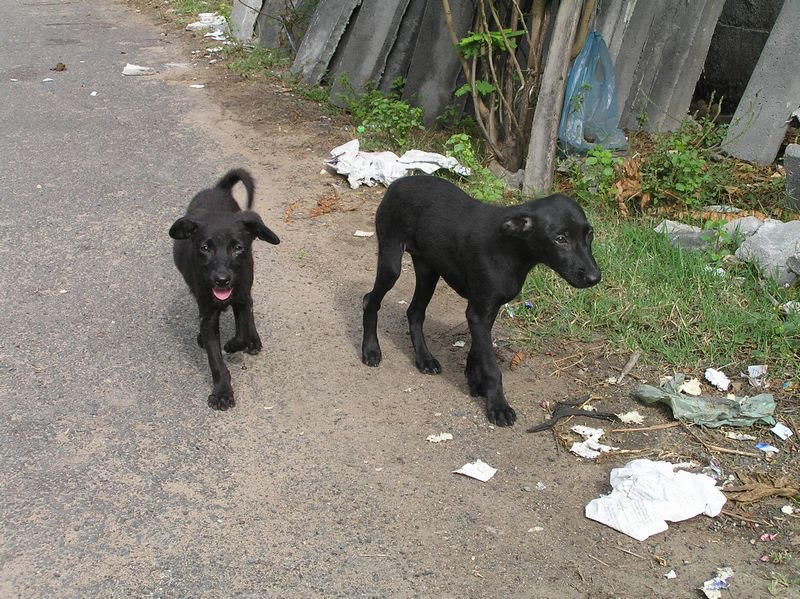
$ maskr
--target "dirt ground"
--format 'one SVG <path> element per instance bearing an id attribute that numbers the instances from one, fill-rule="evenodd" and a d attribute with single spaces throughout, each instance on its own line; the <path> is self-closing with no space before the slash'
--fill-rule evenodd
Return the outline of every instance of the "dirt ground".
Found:
<path id="1" fill-rule="evenodd" d="M 158 74 L 168 85 L 206 84 L 183 115 L 183 126 L 203 131 L 209 143 L 198 150 L 211 162 L 216 154 L 242 157 L 258 183 L 257 209 L 283 240 L 279 247 L 257 249 L 256 317 L 266 349 L 259 357 L 229 357 L 239 404 L 224 419 L 237 434 L 207 444 L 238 456 L 225 489 L 231 517 L 244 523 L 235 534 L 214 536 L 220 552 L 237 558 L 230 572 L 221 575 L 225 590 L 207 596 L 588 597 L 697 597 L 697 589 L 723 565 L 734 569 L 731 597 L 800 596 L 797 567 L 800 533 L 796 518 L 780 511 L 790 500 L 770 497 L 751 506 L 727 502 L 724 515 L 669 524 L 669 530 L 640 542 L 584 517 L 585 504 L 609 491 L 609 470 L 637 457 L 695 461 L 705 467 L 713 457 L 724 472 L 795 473 L 796 443 L 781 443 L 765 429 L 746 431 L 783 448 L 775 460 L 710 450 L 707 445 L 755 453 L 751 443 L 730 441 L 717 433 L 676 427 L 650 431 L 606 433 L 605 441 L 623 450 L 593 462 L 575 457 L 565 449 L 576 438 L 568 429 L 574 423 L 613 428 L 607 423 L 577 417 L 549 432 L 530 434 L 525 429 L 544 420 L 554 402 L 590 396 L 599 410 L 618 412 L 639 409 L 648 427 L 672 422 L 666 410 L 639 405 L 630 394 L 639 381 L 655 383 L 666 373 L 643 358 L 621 386 L 607 383 L 629 359 L 599 343 L 587 345 L 543 338 L 539 346 L 522 348 L 512 322 L 503 318 L 494 329 L 507 395 L 519 417 L 516 426 L 504 430 L 487 424 L 481 400 L 470 399 L 462 372 L 469 345 L 462 299 L 441 283 L 431 304 L 425 326 L 432 352 L 442 362 L 443 374 L 432 378 L 414 370 L 403 305 L 413 293 L 413 270 L 407 257 L 403 276 L 385 300 L 378 325 L 385 361 L 374 370 L 360 364 L 360 298 L 371 286 L 375 263 L 375 239 L 353 237 L 355 229 L 371 230 L 382 188 L 351 190 L 343 179 L 320 172 L 329 149 L 354 137 L 354 124 L 296 96 L 290 89 L 274 81 L 240 79 L 198 50 L 214 45 L 176 28 L 144 3 L 128 3 L 132 19 L 146 19 L 171 42 L 164 53 L 194 66 Z M 487 484 L 456 475 L 451 471 L 478 457 L 499 470 Z M 202 399 L 208 381 L 201 359 L 195 359 L 185 384 L 196 389 L 194 410 L 208 410 Z M 120 562 L 117 574 L 136 590 L 135 566 Z M 189 496 L 204 493 L 190 481 L 175 485 L 174 493 Z M 454 440 L 439 444 L 427 443 L 427 435 L 449 431 Z M 783 422 L 795 416 L 794 407 L 782 402 Z M 512 371 L 511 358 L 523 348 L 527 356 Z M 769 582 L 783 576 L 789 586 Z M 763 533 L 776 534 L 773 540 L 761 541 Z"/>

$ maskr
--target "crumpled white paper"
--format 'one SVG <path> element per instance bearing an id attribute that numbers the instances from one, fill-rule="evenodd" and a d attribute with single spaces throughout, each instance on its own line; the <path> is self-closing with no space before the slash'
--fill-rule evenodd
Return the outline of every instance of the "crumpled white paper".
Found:
<path id="1" fill-rule="evenodd" d="M 730 582 L 734 575 L 732 568 L 728 567 L 723 568 L 717 568 L 717 575 L 713 578 L 704 582 L 703 587 L 698 590 L 702 591 L 707 599 L 721 599 L 722 595 L 721 590 L 729 589 L 730 585 Z"/>
<path id="2" fill-rule="evenodd" d="M 215 12 L 211 13 L 198 13 L 198 21 L 191 23 L 186 26 L 186 30 L 193 31 L 199 31 L 207 29 L 216 30 L 223 30 L 227 28 L 227 21 L 225 17 Z"/>
<path id="3" fill-rule="evenodd" d="M 486 482 L 493 477 L 497 470 L 479 459 L 477 458 L 475 462 L 466 464 L 458 470 L 454 470 L 453 473 L 461 474 L 481 481 L 482 482 Z"/>
<path id="4" fill-rule="evenodd" d="M 598 521 L 640 541 L 668 529 L 667 521 L 675 522 L 688 519 L 702 513 L 712 517 L 718 515 L 726 501 L 724 494 L 716 487 L 714 479 L 704 474 L 697 474 L 675 469 L 675 465 L 669 462 L 637 459 L 611 471 L 610 482 L 613 490 L 610 494 L 593 500 L 585 508 L 586 517 Z"/>
<path id="5" fill-rule="evenodd" d="M 331 158 L 325 161 L 326 165 L 338 173 L 346 176 L 352 189 L 356 189 L 361 185 L 374 186 L 379 183 L 387 187 L 396 179 L 408 175 L 417 170 L 430 174 L 442 168 L 450 169 L 460 175 L 467 176 L 471 175 L 471 170 L 463 166 L 454 158 L 435 153 L 413 150 L 409 150 L 399 157 L 394 152 L 361 152 L 358 138 L 330 150 Z"/>
<path id="6" fill-rule="evenodd" d="M 604 429 L 600 428 L 594 428 L 581 425 L 576 425 L 570 428 L 572 431 L 577 433 L 586 439 L 581 442 L 574 442 L 570 449 L 570 451 L 584 458 L 593 459 L 597 457 L 602 453 L 618 449 L 617 447 L 613 447 L 599 443 L 599 439 L 604 433 Z"/>
<path id="7" fill-rule="evenodd" d="M 717 388 L 722 391 L 727 391 L 730 385 L 730 379 L 721 371 L 711 368 L 707 368 L 704 374 L 706 379 Z"/>
<path id="8" fill-rule="evenodd" d="M 122 74 L 128 76 L 135 76 L 150 75 L 155 73 L 154 69 L 150 67 L 146 67 L 129 63 L 123 68 Z"/>

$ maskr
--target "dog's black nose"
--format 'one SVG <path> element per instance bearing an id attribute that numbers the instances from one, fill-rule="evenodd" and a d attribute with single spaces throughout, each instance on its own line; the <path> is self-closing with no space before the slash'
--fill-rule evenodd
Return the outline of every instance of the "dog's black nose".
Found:
<path id="1" fill-rule="evenodd" d="M 214 280 L 215 286 L 223 288 L 229 286 L 231 280 L 229 276 L 215 276 Z"/>
<path id="2" fill-rule="evenodd" d="M 602 277 L 601 273 L 598 269 L 597 271 L 586 274 L 586 281 L 589 287 L 595 285 L 600 282 Z"/>

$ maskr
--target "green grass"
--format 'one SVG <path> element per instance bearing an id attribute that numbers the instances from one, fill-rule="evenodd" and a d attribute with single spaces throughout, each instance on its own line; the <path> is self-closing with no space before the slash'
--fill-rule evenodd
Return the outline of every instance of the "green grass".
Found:
<path id="1" fill-rule="evenodd" d="M 217 12 L 229 19 L 231 15 L 232 3 L 230 0 L 170 0 L 170 3 L 179 15 L 196 15 L 202 12 Z"/>
<path id="2" fill-rule="evenodd" d="M 257 46 L 251 49 L 245 47 L 241 45 L 228 46 L 225 52 L 228 68 L 233 72 L 245 78 L 250 78 L 255 76 L 280 77 L 278 70 L 284 70 L 290 63 L 289 57 L 283 53 L 272 49 Z"/>
<path id="3" fill-rule="evenodd" d="M 586 291 L 573 289 L 545 267 L 538 267 L 528 277 L 520 299 L 534 301 L 535 309 L 515 311 L 524 334 L 533 346 L 541 343 L 539 337 L 567 336 L 582 340 L 605 339 L 618 351 L 640 349 L 675 367 L 732 366 L 731 371 L 749 364 L 766 363 L 775 376 L 795 376 L 800 368 L 800 315 L 786 319 L 769 299 L 767 292 L 781 303 L 798 297 L 797 290 L 780 289 L 773 285 L 761 289 L 758 274 L 750 267 L 741 266 L 717 277 L 705 269 L 714 262 L 704 252 L 688 252 L 672 247 L 661 234 L 652 231 L 652 222 L 621 221 L 609 216 L 589 215 L 596 231 L 594 253 L 603 271 L 603 283 Z"/>

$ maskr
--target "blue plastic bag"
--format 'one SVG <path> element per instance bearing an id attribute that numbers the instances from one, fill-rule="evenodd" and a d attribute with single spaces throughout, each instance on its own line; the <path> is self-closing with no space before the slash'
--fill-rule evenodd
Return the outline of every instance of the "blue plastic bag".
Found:
<path id="1" fill-rule="evenodd" d="M 606 45 L 600 34 L 594 31 L 588 34 L 584 46 L 572 65 L 568 77 L 558 134 L 560 145 L 569 153 L 585 153 L 597 144 L 607 149 L 623 149 L 627 147 L 627 141 L 623 131 L 618 128 L 619 117 L 616 99 L 614 66 Z"/>

